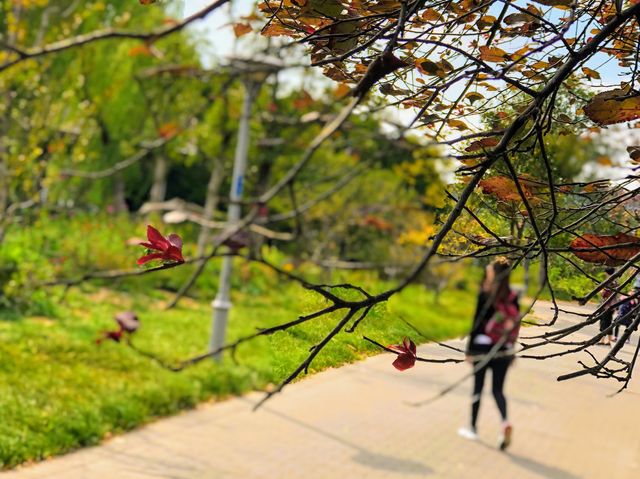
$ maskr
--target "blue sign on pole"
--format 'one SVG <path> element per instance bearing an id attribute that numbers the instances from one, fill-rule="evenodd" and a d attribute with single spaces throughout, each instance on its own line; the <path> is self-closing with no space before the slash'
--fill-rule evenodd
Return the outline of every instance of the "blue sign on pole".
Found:
<path id="1" fill-rule="evenodd" d="M 243 177 L 242 175 L 238 177 L 236 187 L 236 196 L 239 197 L 242 195 L 243 187 Z"/>

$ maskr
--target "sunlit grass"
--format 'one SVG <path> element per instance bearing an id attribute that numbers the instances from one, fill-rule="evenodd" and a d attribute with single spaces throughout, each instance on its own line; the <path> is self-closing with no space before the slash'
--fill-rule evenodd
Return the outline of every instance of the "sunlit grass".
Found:
<path id="1" fill-rule="evenodd" d="M 109 435 L 133 428 L 156 417 L 170 414 L 211 398 L 223 398 L 278 382 L 288 375 L 308 353 L 309 347 L 319 340 L 336 322 L 338 314 L 318 319 L 308 324 L 239 346 L 235 363 L 228 355 L 221 366 L 208 360 L 180 373 L 171 372 L 120 344 L 106 342 L 99 346 L 94 342 L 100 331 L 114 327 L 113 314 L 119 310 L 132 309 L 138 313 L 143 325 L 133 340 L 136 346 L 172 363 L 204 351 L 208 343 L 211 317 L 209 301 L 186 298 L 176 309 L 166 311 L 162 308 L 169 295 L 160 291 L 130 292 L 84 286 L 71 290 L 57 308 L 57 317 L 6 315 L 0 323 L 0 344 L 3 360 L 0 364 L 0 382 L 3 392 L 0 398 L 0 458 L 5 468 L 28 460 L 41 459 L 79 447 L 96 443 Z M 368 335 L 385 344 L 398 342 L 406 335 L 423 342 L 412 328 L 399 319 L 400 314 L 429 338 L 440 339 L 463 334 L 470 321 L 469 294 L 461 292 L 450 292 L 441 296 L 439 305 L 434 305 L 432 294 L 421 287 L 411 287 L 387 308 L 385 304 L 374 309 L 354 334 L 340 333 L 312 365 L 311 372 L 350 362 L 377 352 L 376 347 L 361 338 Z M 322 306 L 322 299 L 296 285 L 280 282 L 275 278 L 267 294 L 254 294 L 249 287 L 234 293 L 228 333 L 229 341 L 253 332 L 258 328 L 284 322 Z M 49 293 L 54 298 L 62 298 L 62 290 L 53 288 Z"/>

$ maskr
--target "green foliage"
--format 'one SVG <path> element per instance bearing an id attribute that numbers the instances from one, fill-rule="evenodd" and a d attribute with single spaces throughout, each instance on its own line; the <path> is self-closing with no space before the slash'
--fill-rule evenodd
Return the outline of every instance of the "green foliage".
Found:
<path id="1" fill-rule="evenodd" d="M 45 215 L 36 218 L 31 226 L 10 229 L 0 249 L 0 262 L 3 266 L 3 273 L 0 277 L 0 290 L 5 307 L 9 306 L 18 307 L 21 311 L 36 314 L 54 314 L 56 300 L 36 285 L 57 278 L 74 278 L 92 271 L 131 268 L 139 251 L 138 247 L 125 245 L 126 239 L 134 236 L 143 230 L 142 226 L 138 227 L 125 216 L 76 214 L 71 216 Z"/>

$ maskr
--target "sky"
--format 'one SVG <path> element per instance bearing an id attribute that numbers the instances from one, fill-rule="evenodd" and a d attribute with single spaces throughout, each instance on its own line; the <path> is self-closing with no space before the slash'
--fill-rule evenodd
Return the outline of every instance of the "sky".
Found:
<path id="1" fill-rule="evenodd" d="M 230 55 L 241 55 L 244 41 L 237 42 L 231 26 L 234 20 L 244 15 L 249 15 L 257 2 L 253 0 L 235 0 L 215 11 L 193 25 L 192 30 L 199 32 L 208 40 L 209 44 L 202 48 L 203 59 L 208 66 L 212 66 L 216 60 L 221 60 Z M 211 3 L 211 0 L 181 0 L 182 16 L 186 17 L 200 10 Z"/>

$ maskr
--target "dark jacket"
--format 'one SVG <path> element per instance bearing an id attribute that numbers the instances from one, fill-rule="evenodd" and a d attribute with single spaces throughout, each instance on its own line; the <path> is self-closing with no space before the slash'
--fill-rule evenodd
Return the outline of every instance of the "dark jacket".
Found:
<path id="1" fill-rule="evenodd" d="M 466 349 L 466 353 L 471 355 L 476 354 L 482 354 L 486 353 L 492 348 L 493 344 L 476 344 L 475 341 L 478 335 L 484 334 L 487 323 L 492 317 L 494 315 L 495 311 L 493 304 L 487 304 L 489 295 L 487 292 L 481 291 L 478 296 L 476 309 L 471 330 L 469 336 Z M 519 311 L 519 305 L 517 295 L 515 295 L 515 304 Z M 499 349 L 506 350 L 508 346 L 504 345 Z"/>

